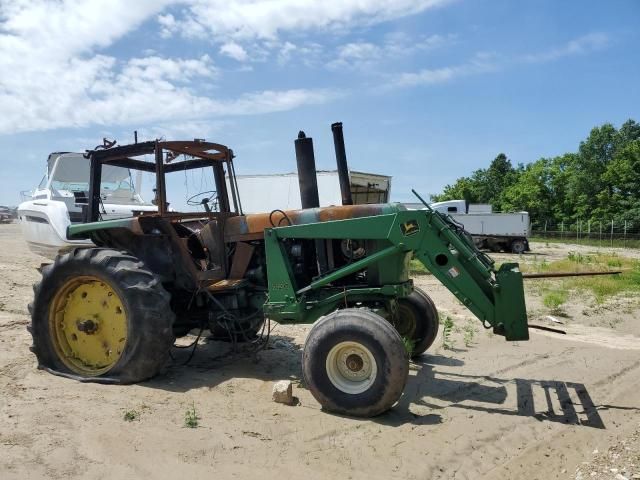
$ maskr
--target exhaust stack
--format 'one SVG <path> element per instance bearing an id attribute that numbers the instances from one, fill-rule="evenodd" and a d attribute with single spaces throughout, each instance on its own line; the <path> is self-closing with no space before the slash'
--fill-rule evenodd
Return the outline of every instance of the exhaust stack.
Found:
<path id="1" fill-rule="evenodd" d="M 315 159 L 312 138 L 307 138 L 304 132 L 300 130 L 297 141 L 295 139 L 295 149 L 301 200 L 302 209 L 315 208 L 320 207 L 317 181 Z"/>
<path id="2" fill-rule="evenodd" d="M 334 141 L 335 150 L 338 174 L 342 200 L 342 205 L 353 205 L 349 174 L 346 156 L 342 125 L 341 121 L 331 125 Z"/>
<path id="3" fill-rule="evenodd" d="M 317 208 L 320 206 L 313 143 L 312 138 L 307 138 L 304 132 L 300 130 L 297 141 L 295 140 L 295 149 L 299 183 L 302 209 Z M 314 240 L 315 248 L 315 258 L 319 276 L 328 271 L 328 262 L 327 249 L 325 240 L 319 239 Z"/>

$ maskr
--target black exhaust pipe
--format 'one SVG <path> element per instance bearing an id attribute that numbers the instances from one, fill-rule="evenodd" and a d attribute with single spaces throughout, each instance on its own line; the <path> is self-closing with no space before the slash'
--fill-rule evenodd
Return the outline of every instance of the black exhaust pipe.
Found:
<path id="1" fill-rule="evenodd" d="M 303 209 L 320 207 L 318 190 L 313 142 L 312 138 L 307 138 L 304 132 L 300 130 L 297 141 L 295 139 L 295 149 L 297 166 L 301 201 L 301 205 Z"/>
<path id="2" fill-rule="evenodd" d="M 307 138 L 304 132 L 300 130 L 297 141 L 295 140 L 295 149 L 299 183 L 301 200 L 301 205 L 303 209 L 316 208 L 320 206 L 313 143 L 312 138 Z M 326 244 L 324 240 L 317 239 L 314 241 L 318 274 L 321 275 L 328 271 L 328 261 Z"/>
<path id="3" fill-rule="evenodd" d="M 335 150 L 338 174 L 342 200 L 342 205 L 353 205 L 353 202 L 346 156 L 342 125 L 341 121 L 331 125 L 334 141 Z"/>

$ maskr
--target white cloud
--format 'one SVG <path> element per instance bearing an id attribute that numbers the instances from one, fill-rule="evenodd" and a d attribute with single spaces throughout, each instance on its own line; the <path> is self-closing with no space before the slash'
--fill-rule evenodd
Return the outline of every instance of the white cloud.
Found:
<path id="1" fill-rule="evenodd" d="M 593 33 L 576 38 L 562 46 L 553 48 L 545 52 L 515 56 L 508 58 L 500 57 L 492 52 L 479 52 L 470 61 L 458 65 L 435 68 L 427 68 L 414 72 L 405 72 L 390 78 L 387 84 L 378 89 L 384 91 L 390 88 L 433 85 L 448 82 L 457 78 L 500 70 L 522 63 L 540 63 L 558 60 L 565 57 L 577 55 L 584 55 L 602 50 L 608 46 L 610 42 L 609 37 L 602 33 Z"/>
<path id="2" fill-rule="evenodd" d="M 360 70 L 369 68 L 384 60 L 413 55 L 417 52 L 431 50 L 452 43 L 455 39 L 456 35 L 441 35 L 437 34 L 420 38 L 412 38 L 401 32 L 387 35 L 382 43 L 376 44 L 369 42 L 353 42 L 341 45 L 338 49 L 336 57 L 327 63 L 327 67 L 331 69 L 344 68 L 352 68 Z"/>
<path id="3" fill-rule="evenodd" d="M 475 74 L 490 72 L 499 69 L 501 65 L 497 61 L 496 55 L 490 52 L 479 52 L 468 62 L 452 66 L 448 66 L 436 68 L 428 68 L 422 69 L 416 72 L 405 72 L 391 78 L 384 88 L 421 86 L 445 83 L 454 79 Z"/>
<path id="4" fill-rule="evenodd" d="M 174 35 L 190 38 L 198 38 L 220 45 L 220 53 L 242 62 L 251 61 L 264 61 L 274 54 L 279 64 L 286 64 L 294 53 L 306 64 L 326 63 L 332 59 L 311 58 L 311 54 L 320 54 L 314 44 L 297 45 L 288 40 L 283 42 L 279 37 L 288 34 L 297 35 L 321 31 L 325 33 L 341 32 L 357 26 L 366 26 L 414 14 L 449 3 L 456 0 L 325 0 L 321 2 L 313 0 L 177 0 L 183 7 L 179 10 L 174 8 L 174 13 L 157 15 L 161 37 L 166 38 Z M 430 39 L 437 42 L 437 35 Z"/>
<path id="5" fill-rule="evenodd" d="M 241 62 L 247 61 L 249 57 L 245 49 L 240 45 L 234 42 L 229 42 L 224 44 L 220 48 L 220 53 Z"/>
<path id="6" fill-rule="evenodd" d="M 583 55 L 602 50 L 608 46 L 610 42 L 609 37 L 603 33 L 596 32 L 579 37 L 568 42 L 564 46 L 552 48 L 548 51 L 525 55 L 522 58 L 523 61 L 533 63 L 552 61 L 565 57 L 576 55 Z"/>
<path id="7" fill-rule="evenodd" d="M 105 47 L 161 10 L 174 0 L 138 0 L 134 2 L 126 0 L 94 0 L 90 2 L 78 0 L 47 1 L 43 0 L 0 0 L 0 17 L 2 21 L 2 30 L 1 43 L 2 47 L 14 47 L 31 56 L 36 53 L 27 49 L 39 49 L 41 57 L 65 57 L 70 53 L 90 52 L 94 47 Z"/>
<path id="8" fill-rule="evenodd" d="M 90 2 L 75 0 L 50 1 L 46 0 L 0 0 L 0 72 L 0 104 L 2 108 L 0 119 L 0 134 L 37 130 L 94 125 L 135 125 L 172 120 L 196 120 L 217 115 L 245 115 L 278 111 L 330 100 L 336 94 L 328 90 L 291 89 L 280 92 L 272 90 L 246 93 L 235 99 L 220 99 L 199 93 L 199 86 L 211 84 L 219 73 L 210 57 L 188 58 L 164 58 L 156 54 L 124 60 L 100 53 L 101 49 L 109 46 L 148 19 L 160 13 L 170 0 L 97 0 Z M 164 16 L 164 28 L 170 29 L 174 23 L 169 16 Z"/>
<path id="9" fill-rule="evenodd" d="M 334 29 L 346 26 L 373 24 L 421 12 L 450 2 L 452 0 L 320 0 L 189 0 L 179 19 L 173 19 L 172 25 L 162 24 L 165 29 L 176 34 L 191 34 L 193 25 L 198 23 L 202 28 L 223 43 L 232 39 L 236 41 L 273 40 L 277 38 L 279 33 L 317 29 Z"/>
<path id="10" fill-rule="evenodd" d="M 279 50 L 278 55 L 278 63 L 283 64 L 287 63 L 290 59 L 293 53 L 297 50 L 297 46 L 293 43 L 286 41 Z"/>
<path id="11" fill-rule="evenodd" d="M 175 17 L 171 14 L 167 14 L 165 15 L 158 15 L 157 20 L 161 28 L 160 33 L 162 38 L 170 38 L 177 27 L 177 23 Z"/>

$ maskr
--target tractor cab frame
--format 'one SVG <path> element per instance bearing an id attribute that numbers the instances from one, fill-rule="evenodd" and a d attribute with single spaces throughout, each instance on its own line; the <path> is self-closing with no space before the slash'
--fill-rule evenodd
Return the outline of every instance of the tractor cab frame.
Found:
<path id="1" fill-rule="evenodd" d="M 174 284 L 180 289 L 193 290 L 202 284 L 228 278 L 230 263 L 224 244 L 224 226 L 226 219 L 243 214 L 235 173 L 233 151 L 224 145 L 199 140 L 189 141 L 161 141 L 157 140 L 112 147 L 103 146 L 87 151 L 85 155 L 90 160 L 90 179 L 88 201 L 85 214 L 86 224 L 74 225 L 68 232 L 68 238 L 91 238 L 98 246 L 107 245 L 129 251 L 138 256 L 158 272 L 164 282 Z M 102 200 L 100 194 L 101 173 L 104 165 L 111 165 L 155 174 L 154 203 L 157 207 L 157 212 L 135 212 L 132 218 L 101 221 Z M 193 196 L 202 198 L 197 202 L 188 201 L 190 205 L 202 205 L 202 212 L 179 212 L 170 207 L 167 196 L 166 174 L 204 168 L 212 168 L 216 191 L 202 192 Z"/>
<path id="2" fill-rule="evenodd" d="M 239 196 L 233 161 L 234 155 L 232 150 L 223 145 L 215 143 L 195 140 L 193 141 L 150 141 L 108 148 L 101 147 L 87 152 L 85 156 L 90 159 L 90 196 L 86 218 L 89 223 L 100 220 L 100 206 L 101 202 L 100 191 L 102 165 L 111 165 L 156 174 L 155 202 L 159 211 L 150 214 L 178 220 L 189 218 L 199 218 L 203 216 L 203 212 L 188 213 L 184 212 L 173 212 L 168 209 L 165 174 L 201 168 L 212 167 L 216 186 L 217 211 L 224 216 L 243 214 Z M 152 155 L 153 161 L 137 158 Z M 214 212 L 206 211 L 207 216 L 218 216 Z M 229 177 L 230 197 L 225 176 Z M 184 155 L 184 160 L 176 161 L 180 155 Z M 207 205 L 206 201 L 201 204 Z"/>

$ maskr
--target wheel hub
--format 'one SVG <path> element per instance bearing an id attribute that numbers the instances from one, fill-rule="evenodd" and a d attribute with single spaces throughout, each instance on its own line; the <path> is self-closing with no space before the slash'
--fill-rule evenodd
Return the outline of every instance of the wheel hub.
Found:
<path id="1" fill-rule="evenodd" d="M 72 279 L 56 292 L 51 303 L 49 319 L 53 346 L 60 360 L 74 373 L 86 376 L 97 376 L 109 371 L 120 359 L 126 343 L 128 322 L 122 301 L 119 296 L 109 284 L 99 278 L 91 276 L 83 276 Z"/>
<path id="2" fill-rule="evenodd" d="M 417 322 L 415 315 L 412 309 L 403 304 L 399 302 L 396 319 L 394 323 L 395 328 L 402 337 L 406 337 L 411 338 L 416 330 Z"/>
<path id="3" fill-rule="evenodd" d="M 359 356 L 355 354 L 352 354 L 347 357 L 346 364 L 349 369 L 353 372 L 358 372 L 363 369 L 364 363 L 363 359 Z"/>
<path id="4" fill-rule="evenodd" d="M 346 341 L 339 343 L 332 348 L 327 356 L 326 363 L 326 369 L 328 378 L 334 386 L 343 392 L 353 394 L 358 394 L 364 392 L 372 385 L 375 380 L 377 372 L 377 363 L 371 351 L 365 346 L 359 343 Z"/>
<path id="5" fill-rule="evenodd" d="M 89 335 L 94 334 L 98 329 L 98 323 L 97 323 L 90 319 L 82 321 L 78 320 L 76 323 L 76 326 L 78 330 L 85 333 Z"/>

